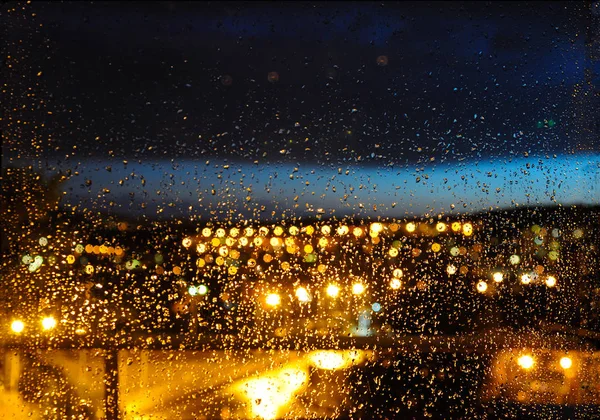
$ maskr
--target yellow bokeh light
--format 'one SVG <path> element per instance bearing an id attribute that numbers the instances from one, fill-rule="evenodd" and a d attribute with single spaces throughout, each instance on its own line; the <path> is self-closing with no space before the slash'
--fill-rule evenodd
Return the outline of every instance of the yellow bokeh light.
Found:
<path id="1" fill-rule="evenodd" d="M 192 245 L 192 239 L 190 238 L 184 238 L 182 241 L 182 243 L 183 247 L 188 248 Z"/>
<path id="2" fill-rule="evenodd" d="M 361 228 L 359 227 L 355 227 L 353 230 L 353 235 L 358 238 L 358 237 L 362 236 L 363 232 Z"/>
<path id="3" fill-rule="evenodd" d="M 202 236 L 206 237 L 210 237 L 212 233 L 211 229 L 209 228 L 204 228 L 201 233 L 202 233 Z"/>
<path id="4" fill-rule="evenodd" d="M 412 222 L 410 222 L 406 224 L 406 231 L 410 233 L 414 232 L 416 229 L 416 224 Z"/>
<path id="5" fill-rule="evenodd" d="M 220 256 L 225 257 L 229 254 L 229 248 L 226 246 L 221 246 L 218 251 Z"/>
<path id="6" fill-rule="evenodd" d="M 401 281 L 397 278 L 395 278 L 390 281 L 390 287 L 394 290 L 398 290 L 401 286 Z"/>
<path id="7" fill-rule="evenodd" d="M 219 238 L 221 238 L 225 237 L 226 233 L 225 229 L 221 228 L 218 228 L 216 232 L 216 236 Z"/>
<path id="8" fill-rule="evenodd" d="M 502 282 L 504 278 L 504 276 L 502 272 L 494 272 L 492 276 L 494 281 L 498 283 Z"/>
<path id="9" fill-rule="evenodd" d="M 556 286 L 557 281 L 555 276 L 548 276 L 546 279 L 545 284 L 546 282 L 547 287 L 552 287 Z"/>
<path id="10" fill-rule="evenodd" d="M 467 236 L 471 236 L 473 233 L 473 227 L 471 223 L 465 223 L 462 227 L 462 229 L 463 235 Z"/>
<path id="11" fill-rule="evenodd" d="M 364 360 L 367 355 L 367 352 L 362 350 L 318 350 L 313 352 L 309 355 L 309 359 L 314 366 L 320 369 L 329 370 L 338 370 L 347 368 L 360 363 Z"/>
<path id="12" fill-rule="evenodd" d="M 42 321 L 41 321 L 43 329 L 47 331 L 50 330 L 54 329 L 56 327 L 57 323 L 54 317 L 50 316 L 42 319 Z"/>
<path id="13" fill-rule="evenodd" d="M 272 247 L 274 248 L 278 248 L 282 246 L 283 244 L 283 242 L 281 238 L 277 237 L 272 237 L 269 242 Z"/>
<path id="14" fill-rule="evenodd" d="M 442 222 L 438 222 L 436 225 L 436 230 L 439 232 L 444 232 L 448 229 L 447 228 L 446 224 Z"/>
<path id="15" fill-rule="evenodd" d="M 349 229 L 348 226 L 344 225 L 342 225 L 338 227 L 336 231 L 338 235 L 343 236 L 349 233 Z"/>
<path id="16" fill-rule="evenodd" d="M 269 293 L 266 297 L 265 301 L 268 306 L 275 307 L 280 305 L 281 303 L 281 299 L 279 294 L 275 293 Z"/>
<path id="17" fill-rule="evenodd" d="M 304 368 L 294 366 L 285 368 L 278 372 L 262 375 L 258 377 L 246 380 L 234 388 L 243 398 L 249 402 L 250 410 L 249 414 L 251 418 L 274 419 L 279 417 L 282 413 L 284 408 L 291 402 L 295 395 L 305 388 L 308 382 L 308 374 Z"/>
<path id="18" fill-rule="evenodd" d="M 568 369 L 572 367 L 572 360 L 570 357 L 566 356 L 565 356 L 560 359 L 560 366 L 564 369 Z"/>
<path id="19" fill-rule="evenodd" d="M 479 281 L 477 285 L 477 291 L 481 293 L 483 293 L 487 291 L 488 287 L 487 283 L 484 281 Z"/>
<path id="20" fill-rule="evenodd" d="M 323 248 L 327 247 L 328 243 L 328 239 L 324 237 L 323 237 L 321 238 L 320 238 L 318 243 L 319 247 Z"/>
<path id="21" fill-rule="evenodd" d="M 354 283 L 352 287 L 352 293 L 356 295 L 359 295 L 365 292 L 365 286 L 361 283 Z"/>
<path id="22" fill-rule="evenodd" d="M 518 365 L 527 370 L 532 368 L 535 362 L 532 356 L 528 355 L 523 355 L 519 357 L 517 361 Z"/>
<path id="23" fill-rule="evenodd" d="M 21 333 L 24 329 L 25 328 L 25 324 L 22 321 L 18 320 L 14 320 L 11 324 L 11 331 L 17 334 Z"/>
<path id="24" fill-rule="evenodd" d="M 235 228 L 231 228 L 229 234 L 232 238 L 236 238 L 239 234 L 240 233 L 239 229 L 234 227 Z"/>
<path id="25" fill-rule="evenodd" d="M 432 244 L 431 248 L 433 252 L 439 252 L 441 249 L 441 245 L 439 243 L 436 243 Z"/>
<path id="26" fill-rule="evenodd" d="M 280 236 L 282 235 L 284 231 L 283 227 L 277 225 L 273 231 L 273 232 L 276 236 Z"/>
<path id="27" fill-rule="evenodd" d="M 314 250 L 313 246 L 309 244 L 308 244 L 303 247 L 305 253 L 308 254 L 312 253 Z"/>
<path id="28" fill-rule="evenodd" d="M 457 267 L 451 264 L 447 266 L 446 270 L 449 275 L 454 275 L 457 271 Z"/>
<path id="29" fill-rule="evenodd" d="M 451 225 L 452 230 L 455 232 L 459 232 L 461 230 L 461 226 L 462 227 L 460 222 L 453 222 Z"/>
<path id="30" fill-rule="evenodd" d="M 326 292 L 328 296 L 334 298 L 338 296 L 340 290 L 338 286 L 334 284 L 329 284 L 327 287 Z"/>
<path id="31" fill-rule="evenodd" d="M 379 233 L 383 231 L 383 226 L 381 223 L 377 222 L 376 223 L 372 223 L 370 226 L 370 231 L 374 232 L 375 233 Z"/>
<path id="32" fill-rule="evenodd" d="M 398 249 L 393 247 L 389 249 L 388 254 L 392 257 L 397 257 L 399 253 Z"/>
<path id="33" fill-rule="evenodd" d="M 322 226 L 321 231 L 323 235 L 329 235 L 331 232 L 331 227 L 327 225 L 323 225 L 325 226 Z"/>
<path id="34" fill-rule="evenodd" d="M 298 287 L 295 292 L 295 295 L 300 302 L 304 302 L 305 303 L 310 301 L 311 299 L 310 295 L 305 287 Z"/>
<path id="35" fill-rule="evenodd" d="M 211 244 L 213 247 L 217 247 L 220 246 L 221 242 L 220 239 L 215 237 L 216 238 L 212 238 L 211 243 Z"/>
<path id="36" fill-rule="evenodd" d="M 401 269 L 397 268 L 395 269 L 394 269 L 392 273 L 395 278 L 399 278 L 403 276 L 403 271 Z"/>
<path id="37" fill-rule="evenodd" d="M 532 279 L 531 275 L 527 273 L 523 273 L 525 274 L 522 274 L 520 279 L 521 283 L 526 285 L 531 283 Z"/>

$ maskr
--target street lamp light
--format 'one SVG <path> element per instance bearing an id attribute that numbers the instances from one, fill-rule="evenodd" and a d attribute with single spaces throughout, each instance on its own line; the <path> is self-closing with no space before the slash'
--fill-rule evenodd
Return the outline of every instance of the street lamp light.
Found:
<path id="1" fill-rule="evenodd" d="M 14 320 L 11 325 L 11 329 L 14 333 L 19 334 L 23 331 L 25 326 L 23 322 L 20 320 Z"/>
<path id="2" fill-rule="evenodd" d="M 50 316 L 42 319 L 42 325 L 43 329 L 47 331 L 51 330 L 55 328 L 57 323 L 54 317 Z"/>

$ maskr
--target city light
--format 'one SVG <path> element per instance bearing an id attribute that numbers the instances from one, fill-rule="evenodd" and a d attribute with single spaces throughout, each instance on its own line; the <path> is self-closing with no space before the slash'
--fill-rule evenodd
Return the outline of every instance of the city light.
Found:
<path id="1" fill-rule="evenodd" d="M 444 232 L 448 229 L 447 228 L 446 224 L 442 222 L 438 222 L 436 225 L 436 230 L 439 232 Z"/>
<path id="2" fill-rule="evenodd" d="M 497 283 L 499 283 L 503 281 L 504 277 L 503 273 L 501 272 L 494 272 L 492 276 L 494 281 Z"/>
<path id="3" fill-rule="evenodd" d="M 279 305 L 280 305 L 281 301 L 279 294 L 275 293 L 269 293 L 266 298 L 266 303 L 268 306 L 275 307 Z"/>
<path id="4" fill-rule="evenodd" d="M 484 281 L 479 281 L 476 287 L 477 287 L 477 291 L 481 293 L 485 293 L 487 291 L 488 287 L 487 283 Z"/>
<path id="5" fill-rule="evenodd" d="M 352 293 L 355 295 L 359 295 L 365 292 L 365 287 L 363 284 L 359 283 L 355 283 L 352 287 Z"/>
<path id="6" fill-rule="evenodd" d="M 377 222 L 376 223 L 372 223 L 370 227 L 370 231 L 374 233 L 379 233 L 383 230 L 383 226 L 381 223 Z"/>
<path id="7" fill-rule="evenodd" d="M 326 290 L 327 295 L 330 297 L 334 298 L 338 296 L 340 290 L 338 286 L 334 284 L 329 284 Z"/>
<path id="8" fill-rule="evenodd" d="M 305 303 L 311 301 L 311 299 L 310 295 L 307 290 L 303 287 L 298 287 L 295 292 L 297 299 L 301 302 Z"/>
<path id="9" fill-rule="evenodd" d="M 399 289 L 401 286 L 401 282 L 399 279 L 395 278 L 390 281 L 390 287 L 395 290 Z"/>
<path id="10" fill-rule="evenodd" d="M 522 274 L 521 279 L 520 278 L 522 284 L 526 285 L 531 283 L 532 279 L 531 275 L 527 273 L 523 273 L 525 274 Z"/>
<path id="11" fill-rule="evenodd" d="M 54 317 L 50 316 L 42 319 L 42 325 L 43 329 L 47 331 L 50 330 L 54 329 L 56 327 L 57 323 Z"/>
<path id="12" fill-rule="evenodd" d="M 551 287 L 550 288 L 555 286 L 557 282 L 556 278 L 553 276 L 548 276 L 546 279 L 545 284 L 546 282 L 547 287 Z"/>
<path id="13" fill-rule="evenodd" d="M 11 323 L 11 329 L 14 333 L 19 334 L 24 330 L 25 326 L 23 322 L 19 320 L 16 320 Z"/>
<path id="14" fill-rule="evenodd" d="M 467 236 L 471 236 L 473 233 L 473 227 L 471 223 L 465 223 L 462 227 L 463 235 Z"/>
<path id="15" fill-rule="evenodd" d="M 411 222 L 410 222 L 406 224 L 406 228 L 407 232 L 411 233 L 415 231 L 416 230 L 416 226 L 415 223 Z"/>
<path id="16" fill-rule="evenodd" d="M 519 357 L 517 361 L 518 365 L 522 367 L 523 369 L 528 370 L 532 368 L 534 364 L 534 359 L 529 355 L 521 355 L 523 356 Z"/>
<path id="17" fill-rule="evenodd" d="M 568 369 L 572 367 L 572 360 L 570 357 L 566 356 L 565 356 L 560 359 L 560 366 L 564 369 Z"/>

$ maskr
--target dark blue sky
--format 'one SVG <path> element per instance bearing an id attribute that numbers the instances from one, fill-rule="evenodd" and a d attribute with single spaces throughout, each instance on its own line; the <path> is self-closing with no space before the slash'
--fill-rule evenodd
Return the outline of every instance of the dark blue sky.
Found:
<path id="1" fill-rule="evenodd" d="M 40 85 L 53 117 L 43 117 L 53 132 L 59 156 L 77 142 L 81 156 L 102 156 L 110 150 L 114 156 L 225 158 L 246 161 L 262 160 L 315 161 L 326 164 L 359 158 L 398 163 L 419 160 L 424 154 L 444 160 L 477 159 L 486 156 L 504 156 L 508 150 L 518 153 L 533 149 L 559 153 L 589 148 L 589 140 L 577 135 L 573 113 L 590 106 L 578 100 L 577 85 L 585 82 L 584 69 L 594 65 L 586 58 L 584 45 L 591 14 L 584 3 L 421 2 L 411 3 L 223 3 L 135 2 L 74 3 L 30 5 L 37 17 L 11 34 L 12 40 L 25 39 L 34 57 L 22 66 L 27 71 L 44 70 Z M 271 85 L 266 78 L 271 70 L 279 73 L 279 81 Z M 387 55 L 390 63 L 384 67 L 376 65 L 378 55 Z M 544 119 L 557 122 L 551 129 L 537 128 Z M 231 75 L 231 86 L 222 86 L 222 75 Z"/>
<path id="2" fill-rule="evenodd" d="M 123 198 L 137 191 L 136 202 L 150 194 L 149 201 L 162 202 L 153 195 L 159 187 L 178 198 L 182 210 L 188 207 L 189 196 L 218 190 L 209 207 L 221 207 L 232 190 L 237 200 L 245 200 L 241 181 L 229 186 L 219 175 L 228 163 L 242 169 L 247 180 L 268 173 L 271 180 L 248 182 L 265 193 L 253 200 L 252 210 L 280 198 L 279 208 L 292 208 L 296 189 L 307 196 L 301 204 L 317 209 L 320 201 L 306 198 L 313 193 L 326 205 L 341 198 L 324 179 L 349 170 L 355 175 L 347 184 L 368 185 L 373 176 L 387 179 L 375 182 L 390 198 L 372 195 L 390 208 L 400 187 L 406 208 L 447 210 L 452 203 L 475 202 L 472 210 L 510 204 L 511 197 L 462 197 L 459 189 L 444 200 L 433 201 L 431 183 L 404 184 L 438 168 L 469 168 L 471 179 L 479 162 L 504 162 L 497 170 L 506 182 L 529 163 L 512 159 L 598 151 L 597 82 L 600 69 L 588 45 L 598 42 L 598 21 L 586 2 L 408 2 L 397 3 L 211 2 L 70 2 L 62 3 L 33 3 L 17 13 L 3 15 L 5 47 L 12 58 L 5 62 L 11 94 L 5 103 L 11 117 L 3 146 L 5 162 L 18 155 L 40 158 L 51 167 L 84 171 L 94 187 L 86 188 L 83 179 L 72 181 L 73 196 L 106 207 L 98 192 L 113 185 L 118 161 L 136 162 L 137 171 L 157 185 L 116 189 Z M 186 174 L 164 172 L 179 162 L 201 174 L 183 187 L 172 181 Z M 560 184 L 556 174 L 579 161 L 564 160 L 554 164 L 552 183 Z M 294 168 L 314 185 L 292 188 Z M 538 186 L 539 202 L 552 201 L 553 191 Z M 360 198 L 353 204 L 341 203 L 346 212 L 356 210 Z M 386 66 L 377 65 L 377 56 L 386 55 Z M 279 74 L 275 84 L 268 80 L 269 71 Z M 591 179 L 597 176 L 594 157 L 591 162 Z M 530 197 L 527 188 L 515 192 L 520 197 Z M 16 120 L 30 121 L 29 125 L 15 124 Z M 158 164 L 160 175 L 150 172 Z M 585 188 L 577 197 L 585 200 Z"/>

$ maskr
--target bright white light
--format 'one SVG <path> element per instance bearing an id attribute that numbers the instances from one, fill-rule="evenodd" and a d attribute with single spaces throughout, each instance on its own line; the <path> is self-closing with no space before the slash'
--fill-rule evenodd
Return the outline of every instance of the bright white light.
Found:
<path id="1" fill-rule="evenodd" d="M 390 281 L 390 287 L 395 290 L 399 289 L 401 286 L 401 282 L 399 279 L 395 278 Z"/>
<path id="2" fill-rule="evenodd" d="M 339 288 L 338 286 L 334 284 L 329 284 L 326 290 L 327 295 L 333 298 L 337 297 L 339 294 L 340 289 Z"/>
<path id="3" fill-rule="evenodd" d="M 548 276 L 545 282 L 548 288 L 549 287 L 553 287 L 556 285 L 557 281 L 555 277 L 553 276 Z"/>
<path id="4" fill-rule="evenodd" d="M 361 294 L 365 291 L 365 287 L 363 284 L 359 283 L 355 283 L 352 287 L 352 293 L 356 295 L 360 295 Z"/>
<path id="5" fill-rule="evenodd" d="M 502 272 L 495 272 L 492 277 L 495 282 L 499 283 L 503 281 L 504 277 Z"/>
<path id="6" fill-rule="evenodd" d="M 560 359 L 560 366 L 564 369 L 568 369 L 572 367 L 572 359 L 569 357 L 565 356 Z"/>
<path id="7" fill-rule="evenodd" d="M 55 319 L 56 318 L 49 316 L 51 317 L 46 317 L 42 319 L 42 326 L 44 330 L 51 330 L 55 328 L 57 323 Z"/>
<path id="8" fill-rule="evenodd" d="M 300 302 L 309 302 L 311 299 L 310 295 L 307 290 L 303 287 L 298 287 L 296 290 L 295 294 L 297 298 Z"/>
<path id="9" fill-rule="evenodd" d="M 196 287 L 195 286 L 191 286 L 188 288 L 188 292 L 190 296 L 194 296 L 196 295 L 198 291 Z"/>
<path id="10" fill-rule="evenodd" d="M 281 299 L 279 295 L 275 293 L 271 293 L 267 295 L 266 300 L 267 305 L 272 306 L 270 307 L 275 307 L 281 304 Z"/>
<path id="11" fill-rule="evenodd" d="M 517 362 L 522 368 L 527 370 L 533 367 L 534 363 L 534 359 L 529 355 L 522 355 L 517 361 Z"/>
<path id="12" fill-rule="evenodd" d="M 532 279 L 531 275 L 527 273 L 523 273 L 521 277 L 521 283 L 526 285 L 531 283 Z"/>
<path id="13" fill-rule="evenodd" d="M 14 320 L 11 325 L 11 329 L 13 332 L 18 334 L 22 332 L 23 331 L 25 326 L 23 322 L 19 320 Z"/>
<path id="14" fill-rule="evenodd" d="M 487 291 L 488 287 L 487 283 L 484 281 L 479 281 L 477 285 L 477 291 L 481 293 L 483 293 Z"/>
<path id="15" fill-rule="evenodd" d="M 206 295 L 208 291 L 208 287 L 206 285 L 202 284 L 197 287 L 197 293 L 200 295 Z"/>

